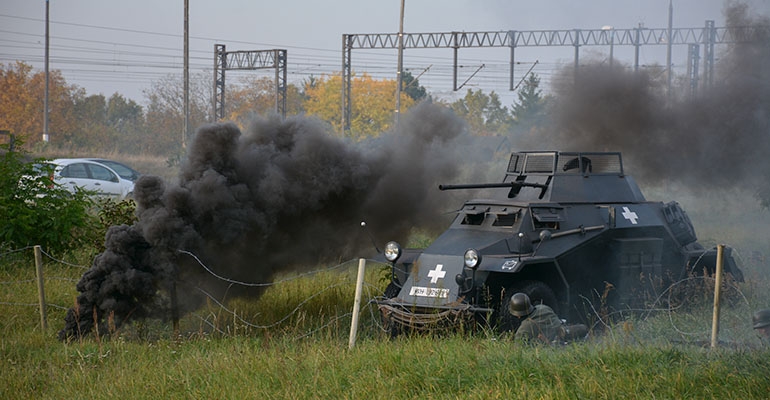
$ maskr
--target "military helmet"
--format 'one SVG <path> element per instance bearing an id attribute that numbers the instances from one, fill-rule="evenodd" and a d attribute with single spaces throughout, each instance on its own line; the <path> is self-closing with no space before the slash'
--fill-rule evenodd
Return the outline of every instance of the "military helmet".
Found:
<path id="1" fill-rule="evenodd" d="M 752 319 L 753 321 L 753 328 L 758 329 L 770 326 L 770 309 L 764 309 L 755 312 Z"/>
<path id="2" fill-rule="evenodd" d="M 509 309 L 510 313 L 517 317 L 522 317 L 527 316 L 533 312 L 534 312 L 535 308 L 532 304 L 530 299 L 528 295 L 524 293 L 515 293 L 511 298 L 509 305 Z"/>

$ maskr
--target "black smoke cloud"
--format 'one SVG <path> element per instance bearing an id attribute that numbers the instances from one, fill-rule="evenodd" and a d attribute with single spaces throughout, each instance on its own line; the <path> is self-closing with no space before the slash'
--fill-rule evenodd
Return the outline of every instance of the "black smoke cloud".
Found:
<path id="1" fill-rule="evenodd" d="M 77 304 L 68 312 L 59 338 L 66 339 L 119 326 L 132 318 L 170 318 L 175 309 L 182 313 L 195 309 L 205 298 L 203 292 L 215 295 L 258 295 L 260 291 L 230 288 L 203 269 L 189 253 L 194 254 L 216 274 L 240 281 L 259 283 L 270 282 L 277 273 L 325 261 L 370 255 L 375 249 L 359 223 L 364 219 L 376 238 L 404 240 L 414 226 L 433 231 L 445 223 L 442 213 L 458 204 L 447 204 L 447 195 L 438 195 L 437 184 L 456 180 L 463 172 L 458 161 L 467 157 L 468 132 L 465 123 L 443 107 L 426 103 L 418 106 L 403 118 L 400 128 L 368 143 L 351 144 L 330 134 L 321 122 L 305 117 L 257 119 L 245 134 L 232 124 L 209 125 L 199 128 L 180 173 L 179 184 L 168 184 L 156 176 L 144 176 L 135 183 L 138 221 L 132 226 L 112 226 L 107 235 L 104 250 L 78 283 Z"/>
<path id="2" fill-rule="evenodd" d="M 576 76 L 572 68 L 565 69 L 554 89 L 556 101 L 550 133 L 519 144 L 540 148 L 546 145 L 562 150 L 587 151 L 622 151 L 628 169 L 640 181 L 647 185 L 678 184 L 697 193 L 698 188 L 728 190 L 737 189 L 754 191 L 764 206 L 770 205 L 770 128 L 770 20 L 765 16 L 751 16 L 747 6 L 739 4 L 726 8 L 727 26 L 746 42 L 718 46 L 715 75 L 712 86 L 700 90 L 692 97 L 682 88 L 688 83 L 679 78 L 674 80 L 674 96 L 668 97 L 664 67 L 642 69 L 635 73 L 631 67 L 615 63 L 614 68 L 598 62 L 581 63 Z"/>

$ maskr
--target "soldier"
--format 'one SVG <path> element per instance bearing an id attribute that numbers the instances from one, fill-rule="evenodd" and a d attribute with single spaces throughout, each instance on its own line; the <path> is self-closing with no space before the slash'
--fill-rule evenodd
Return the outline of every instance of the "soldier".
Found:
<path id="1" fill-rule="evenodd" d="M 519 341 L 531 343 L 563 343 L 570 340 L 583 338 L 587 335 L 588 331 L 586 326 L 581 324 L 573 325 L 566 325 L 555 313 L 549 306 L 543 304 L 533 305 L 528 295 L 524 293 L 517 293 L 512 296 L 509 305 L 509 309 L 510 313 L 518 318 L 522 321 L 515 334 L 515 339 Z"/>
<path id="2" fill-rule="evenodd" d="M 532 342 L 539 341 L 545 343 L 550 343 L 558 339 L 562 326 L 562 322 L 550 307 L 546 305 L 533 305 L 528 295 L 524 293 L 517 293 L 512 296 L 509 306 L 509 311 L 522 321 L 515 334 L 515 339 L 521 341 Z"/>
<path id="3" fill-rule="evenodd" d="M 759 334 L 760 338 L 764 344 L 770 344 L 770 309 L 764 309 L 758 311 L 754 313 L 752 320 L 753 320 L 753 327 Z"/>

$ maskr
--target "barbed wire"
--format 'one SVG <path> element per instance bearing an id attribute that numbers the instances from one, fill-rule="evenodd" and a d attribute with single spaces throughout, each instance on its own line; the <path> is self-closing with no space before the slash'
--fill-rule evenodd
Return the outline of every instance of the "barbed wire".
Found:
<path id="1" fill-rule="evenodd" d="M 41 249 L 41 253 L 45 255 L 50 259 L 59 263 L 62 264 L 73 267 L 83 269 L 88 269 L 91 267 L 87 266 L 84 266 L 67 262 L 63 260 L 59 259 L 57 259 L 45 251 Z"/>
<path id="2" fill-rule="evenodd" d="M 289 313 L 279 320 L 268 325 L 259 325 L 246 321 L 235 312 L 231 310 L 210 294 L 204 290 L 198 287 L 195 288 L 217 304 L 221 308 L 235 317 L 240 322 L 249 327 L 257 329 L 269 329 L 279 325 L 295 314 L 306 304 L 312 299 L 329 290 L 344 285 L 341 283 L 328 286 L 303 300 Z"/>
<path id="3" fill-rule="evenodd" d="M 80 279 L 61 277 L 45 277 L 46 280 L 55 280 L 62 281 L 75 282 L 79 282 L 80 280 Z"/>
<path id="4" fill-rule="evenodd" d="M 0 257 L 2 257 L 15 253 L 23 251 L 34 248 L 34 246 L 29 246 L 18 249 L 11 250 L 1 253 L 0 252 Z"/>
<path id="5" fill-rule="evenodd" d="M 294 337 L 295 340 L 306 338 L 326 328 L 336 322 L 342 319 L 347 317 L 351 317 L 353 315 L 352 311 L 344 314 L 335 316 L 335 317 L 330 319 L 329 322 L 323 325 L 304 334 Z"/>
<path id="6" fill-rule="evenodd" d="M 72 263 L 56 258 L 41 248 L 41 253 L 47 257 L 51 260 L 64 265 L 78 268 L 83 269 L 88 269 L 91 267 Z M 0 253 L 0 257 L 4 257 L 12 254 L 17 253 L 31 249 L 34 249 L 35 246 L 28 246 L 17 249 L 10 250 Z"/>
<path id="7" fill-rule="evenodd" d="M 675 313 L 687 305 L 687 300 L 677 302 L 673 297 L 679 287 L 695 282 L 716 282 L 715 276 L 690 276 L 673 283 L 660 293 L 656 293 L 650 307 L 618 310 L 609 313 L 598 310 L 592 300 L 582 295 L 579 296 L 597 319 L 591 329 L 601 324 L 614 337 L 613 325 L 610 317 L 627 313 L 639 313 L 642 320 L 646 320 L 655 313 L 666 312 L 668 316 L 668 322 L 676 333 L 683 336 L 693 336 L 702 335 L 705 331 L 688 331 L 681 326 L 682 321 L 674 320 Z M 346 276 L 343 281 L 324 287 L 301 301 L 289 312 L 276 321 L 266 324 L 262 324 L 247 320 L 235 310 L 230 309 L 224 302 L 224 298 L 218 299 L 200 287 L 194 287 L 222 310 L 233 316 L 234 320 L 247 327 L 257 329 L 269 329 L 277 327 L 299 313 L 311 301 L 326 292 L 350 284 L 352 279 Z M 266 287 L 276 285 L 311 276 L 352 266 L 357 259 L 353 259 L 331 266 L 310 271 L 275 281 L 259 283 L 239 281 L 217 274 L 193 253 L 185 250 L 178 250 L 179 253 L 189 255 L 207 272 L 213 277 L 229 284 L 250 287 Z M 369 314 L 371 327 L 376 327 L 383 332 L 387 331 L 380 318 L 375 305 L 375 299 L 381 298 L 382 290 L 378 285 L 363 281 L 365 309 L 358 312 Z M 308 331 L 300 334 L 294 339 L 302 339 L 313 335 L 340 321 L 351 317 L 353 313 L 348 311 L 329 315 L 327 320 L 322 321 L 322 326 L 314 326 Z M 735 282 L 728 280 L 723 283 L 739 294 L 744 304 L 750 307 L 750 302 L 746 295 Z M 191 313 L 216 332 L 225 334 L 210 318 L 196 313 Z M 27 307 L 40 307 L 37 303 L 8 302 L 0 302 L 0 305 Z M 0 285 L 35 283 L 35 279 L 0 282 Z M 70 266 L 81 268 L 88 268 L 79 265 L 56 259 L 47 253 L 42 252 L 52 260 Z M 63 277 L 46 277 L 46 280 L 55 280 L 75 282 L 78 279 Z M 31 246 L 0 254 L 5 255 L 28 250 Z M 50 307 L 65 310 L 69 308 L 59 305 L 46 303 Z M 379 261 L 367 259 L 369 263 L 379 266 L 385 264 Z M 699 258 L 688 271 L 693 272 L 701 260 Z M 664 302 L 668 304 L 664 307 L 657 307 Z"/>
<path id="8" fill-rule="evenodd" d="M 36 279 L 26 279 L 28 280 L 8 281 L 0 281 L 0 285 L 4 285 L 19 284 L 36 282 L 38 280 Z M 63 277 L 47 277 L 46 275 L 45 280 L 53 280 L 64 281 L 77 282 L 80 280 L 79 279 Z"/>
<path id="9" fill-rule="evenodd" d="M 708 276 L 698 276 L 694 277 L 690 277 L 673 284 L 665 290 L 669 292 L 668 299 L 669 304 L 671 304 L 671 294 L 674 287 L 689 281 L 700 280 L 707 280 L 716 282 L 716 278 Z M 673 312 L 669 312 L 668 315 L 669 322 L 674 330 L 681 335 L 686 336 L 694 336 L 703 334 L 709 332 L 709 330 L 697 332 L 685 332 L 679 328 L 673 318 Z M 746 296 L 737 286 L 730 282 L 726 282 L 728 286 L 736 290 L 740 295 L 748 306 L 751 306 Z"/>
<path id="10" fill-rule="evenodd" d="M 247 282 L 239 281 L 219 275 L 204 263 L 193 253 L 185 250 L 178 250 L 179 253 L 186 254 L 190 256 L 205 270 L 211 275 L 220 280 L 229 283 L 249 287 L 267 287 L 309 276 L 342 268 L 358 260 L 359 259 L 352 259 L 327 268 L 318 269 L 276 281 L 259 283 Z"/>
<path id="11" fill-rule="evenodd" d="M 27 283 L 34 282 L 37 280 L 35 279 L 27 279 L 29 280 L 11 281 L 6 281 L 0 282 L 0 284 L 7 285 L 12 284 L 23 283 Z"/>
<path id="12" fill-rule="evenodd" d="M 39 303 L 26 303 L 4 302 L 0 302 L 0 305 L 18 306 L 31 307 L 39 307 Z M 59 309 L 63 310 L 67 310 L 70 308 L 51 303 L 46 303 L 46 307 L 50 307 Z"/>
<path id="13" fill-rule="evenodd" d="M 651 303 L 652 307 L 638 308 L 631 308 L 614 311 L 604 314 L 604 317 L 609 318 L 616 315 L 621 315 L 631 313 L 644 313 L 643 321 L 648 319 L 655 312 L 666 312 L 668 317 L 669 323 L 675 332 L 683 336 L 693 336 L 702 335 L 709 331 L 687 332 L 679 328 L 673 317 L 676 311 L 685 306 L 684 302 L 676 306 L 671 306 L 673 303 L 672 295 L 676 287 L 697 280 L 705 280 L 716 281 L 715 277 L 705 276 L 692 276 L 675 282 L 670 285 Z M 581 294 L 580 296 L 590 308 L 597 320 L 591 327 L 592 331 L 598 324 L 602 325 L 613 335 L 613 327 L 605 319 L 600 312 L 596 310 L 592 301 Z M 735 283 L 723 281 L 724 284 L 737 291 L 747 306 L 751 306 L 747 297 Z M 667 307 L 654 307 L 661 302 L 666 296 L 668 305 Z"/>
<path id="14" fill-rule="evenodd" d="M 334 284 L 320 290 L 302 301 L 291 311 L 280 319 L 270 324 L 264 325 L 258 324 L 248 321 L 226 306 L 218 299 L 206 291 L 199 287 L 194 287 L 216 304 L 219 308 L 232 315 L 241 323 L 249 327 L 257 329 L 268 329 L 273 328 L 281 324 L 300 311 L 302 307 L 316 297 L 327 291 L 350 283 L 350 279 L 346 281 Z M 273 285 L 290 281 L 297 278 L 309 276 L 321 272 L 333 270 L 351 264 L 352 260 L 341 263 L 332 267 L 312 271 L 298 276 L 277 281 L 271 283 L 253 284 L 242 282 L 219 276 L 202 263 L 200 259 L 190 252 L 180 250 L 180 251 L 193 257 L 208 272 L 219 279 L 232 284 L 240 284 L 246 286 L 264 286 Z M 324 329 L 340 320 L 352 316 L 353 312 L 346 312 L 348 313 L 338 314 L 329 319 L 325 324 L 294 338 L 299 339 L 308 337 Z M 372 299 L 377 297 L 371 295 L 371 289 L 380 290 L 377 286 L 364 281 L 363 284 L 367 299 L 366 304 L 370 304 Z M 225 333 L 217 327 L 206 318 L 196 314 L 196 316 L 213 329 L 220 333 Z M 369 311 L 372 321 L 378 321 L 374 314 L 373 307 L 366 307 Z M 384 327 L 377 323 L 379 330 L 385 331 Z M 382 264 L 375 260 L 371 260 L 376 264 Z"/>
<path id="15" fill-rule="evenodd" d="M 382 298 L 383 294 L 382 292 L 382 288 L 371 284 L 367 282 L 364 282 L 364 286 L 367 291 L 367 304 L 372 304 L 374 299 Z M 366 307 L 369 311 L 370 315 L 372 321 L 375 321 L 377 326 L 381 332 L 388 332 L 384 325 L 379 315 L 375 315 L 375 307 Z M 379 293 L 375 296 L 371 296 L 371 289 L 377 290 Z"/>

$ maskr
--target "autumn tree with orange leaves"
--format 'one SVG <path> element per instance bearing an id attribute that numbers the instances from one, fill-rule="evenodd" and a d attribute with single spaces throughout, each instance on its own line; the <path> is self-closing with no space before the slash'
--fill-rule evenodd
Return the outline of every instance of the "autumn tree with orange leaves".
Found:
<path id="1" fill-rule="evenodd" d="M 355 140 L 359 140 L 376 135 L 391 128 L 394 122 L 396 80 L 376 80 L 366 73 L 360 77 L 352 76 L 351 81 L 351 109 L 349 137 Z M 341 75 L 337 74 L 329 76 L 323 76 L 304 87 L 307 99 L 303 105 L 308 114 L 317 116 L 330 124 L 336 132 L 342 132 L 341 104 L 340 100 L 341 90 Z M 402 91 L 401 96 L 401 112 L 403 113 L 414 105 L 415 101 Z"/>
<path id="2" fill-rule="evenodd" d="M 31 65 L 21 62 L 7 65 L 0 64 L 0 129 L 7 130 L 18 137 L 23 138 L 26 143 L 30 145 L 42 141 L 44 114 L 45 74 L 40 72 L 33 73 Z M 68 86 L 59 71 L 50 71 L 49 76 L 49 134 L 52 141 L 61 139 L 63 135 L 70 134 L 76 130 L 76 119 L 74 114 L 73 99 L 77 94 L 78 90 L 73 86 Z"/>
<path id="3" fill-rule="evenodd" d="M 227 120 L 233 121 L 241 127 L 247 127 L 249 122 L 254 118 L 260 116 L 267 116 L 276 113 L 276 83 L 274 79 L 267 77 L 248 77 L 240 80 L 237 85 L 227 86 L 226 105 Z M 298 87 L 289 83 L 286 88 L 286 117 L 303 113 L 303 95 Z"/>

